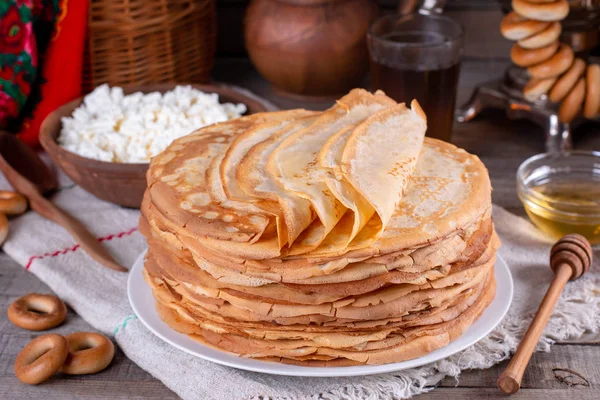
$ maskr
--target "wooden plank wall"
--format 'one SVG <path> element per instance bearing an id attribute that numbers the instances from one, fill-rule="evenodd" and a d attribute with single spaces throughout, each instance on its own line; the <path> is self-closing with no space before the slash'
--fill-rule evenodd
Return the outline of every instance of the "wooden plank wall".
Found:
<path id="1" fill-rule="evenodd" d="M 508 60 L 511 43 L 503 38 L 499 32 L 499 24 L 503 15 L 501 11 L 500 2 L 495 0 L 448 0 L 445 10 L 445 14 L 457 20 L 465 27 L 466 35 L 466 41 L 465 56 L 469 59 L 504 59 Z M 243 40 L 243 14 L 250 0 L 216 0 L 218 25 L 218 57 L 242 57 L 246 55 Z M 379 7 L 382 13 L 394 12 L 398 4 L 398 0 L 378 0 Z"/>

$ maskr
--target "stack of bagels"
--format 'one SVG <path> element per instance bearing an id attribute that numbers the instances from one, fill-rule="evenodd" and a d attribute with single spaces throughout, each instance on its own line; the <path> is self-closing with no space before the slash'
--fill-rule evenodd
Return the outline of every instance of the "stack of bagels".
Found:
<path id="1" fill-rule="evenodd" d="M 356 88 L 325 112 L 294 110 L 257 114 L 206 127 L 178 140 L 152 160 L 147 176 L 148 186 L 143 202 L 140 229 L 149 243 L 144 274 L 153 291 L 160 316 L 171 327 L 213 347 L 245 357 L 302 365 L 331 366 L 391 363 L 418 357 L 444 346 L 462 334 L 483 312 L 495 295 L 494 264 L 498 242 L 491 219 L 491 189 L 487 170 L 478 158 L 450 144 L 425 137 L 426 117 L 416 101 L 407 107 L 378 92 L 374 94 Z"/>
<path id="2" fill-rule="evenodd" d="M 600 65 L 596 64 L 587 65 L 583 59 L 575 57 L 573 50 L 568 44 L 560 43 L 559 38 L 562 29 L 561 22 L 569 13 L 569 4 L 567 0 L 512 0 L 513 11 L 504 16 L 500 28 L 504 38 L 516 41 L 511 50 L 511 59 L 517 65 L 527 69 L 530 79 L 523 90 L 525 98 L 531 101 L 547 95 L 550 101 L 559 104 L 559 119 L 566 124 L 582 113 L 585 118 L 596 118 L 600 113 Z"/>

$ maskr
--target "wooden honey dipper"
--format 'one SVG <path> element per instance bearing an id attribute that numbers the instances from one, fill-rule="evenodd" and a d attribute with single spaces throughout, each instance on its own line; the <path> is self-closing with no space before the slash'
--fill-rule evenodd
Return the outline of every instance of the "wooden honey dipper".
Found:
<path id="1" fill-rule="evenodd" d="M 505 394 L 513 394 L 519 390 L 523 374 L 558 299 L 567 282 L 578 278 L 588 271 L 592 261 L 592 248 L 587 239 L 577 234 L 569 234 L 560 239 L 552 248 L 550 255 L 550 265 L 555 274 L 554 278 L 548 289 L 544 298 L 532 322 L 512 359 L 497 381 L 498 386 Z"/>
<path id="2" fill-rule="evenodd" d="M 524 97 L 532 102 L 547 93 L 551 102 L 560 103 L 558 115 L 560 120 L 566 123 L 570 122 L 582 112 L 585 118 L 594 118 L 600 115 L 600 65 L 594 64 L 586 65 L 585 61 L 576 57 L 570 45 L 559 43 L 559 37 L 562 31 L 561 20 L 565 18 L 569 11 L 569 3 L 565 0 L 512 0 L 513 11 L 505 16 L 500 27 L 502 35 L 507 39 L 517 41 L 511 50 L 511 59 L 518 66 L 527 68 L 530 79 L 523 89 Z"/>

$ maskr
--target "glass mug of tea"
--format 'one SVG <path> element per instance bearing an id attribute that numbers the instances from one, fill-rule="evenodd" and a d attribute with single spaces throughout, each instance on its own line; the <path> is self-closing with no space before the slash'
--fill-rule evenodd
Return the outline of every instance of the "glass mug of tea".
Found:
<path id="1" fill-rule="evenodd" d="M 427 115 L 428 125 L 427 136 L 450 141 L 454 119 L 454 113 L 461 58 L 463 51 L 464 33 L 461 25 L 449 18 L 437 15 L 412 14 L 407 16 L 389 15 L 374 21 L 368 32 L 368 42 L 371 64 L 371 77 L 373 90 L 382 90 L 389 96 L 400 102 L 410 102 L 413 98 L 417 99 Z"/>

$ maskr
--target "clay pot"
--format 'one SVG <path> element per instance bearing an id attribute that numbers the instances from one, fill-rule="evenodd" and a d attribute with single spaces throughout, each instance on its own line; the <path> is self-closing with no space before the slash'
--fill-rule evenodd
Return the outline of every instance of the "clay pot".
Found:
<path id="1" fill-rule="evenodd" d="M 245 22 L 245 41 L 250 58 L 260 73 L 278 89 L 295 94 L 314 96 L 335 96 L 345 93 L 350 89 L 360 85 L 368 68 L 368 53 L 366 43 L 366 33 L 370 24 L 377 15 L 377 7 L 373 0 L 253 0 L 246 11 Z"/>

